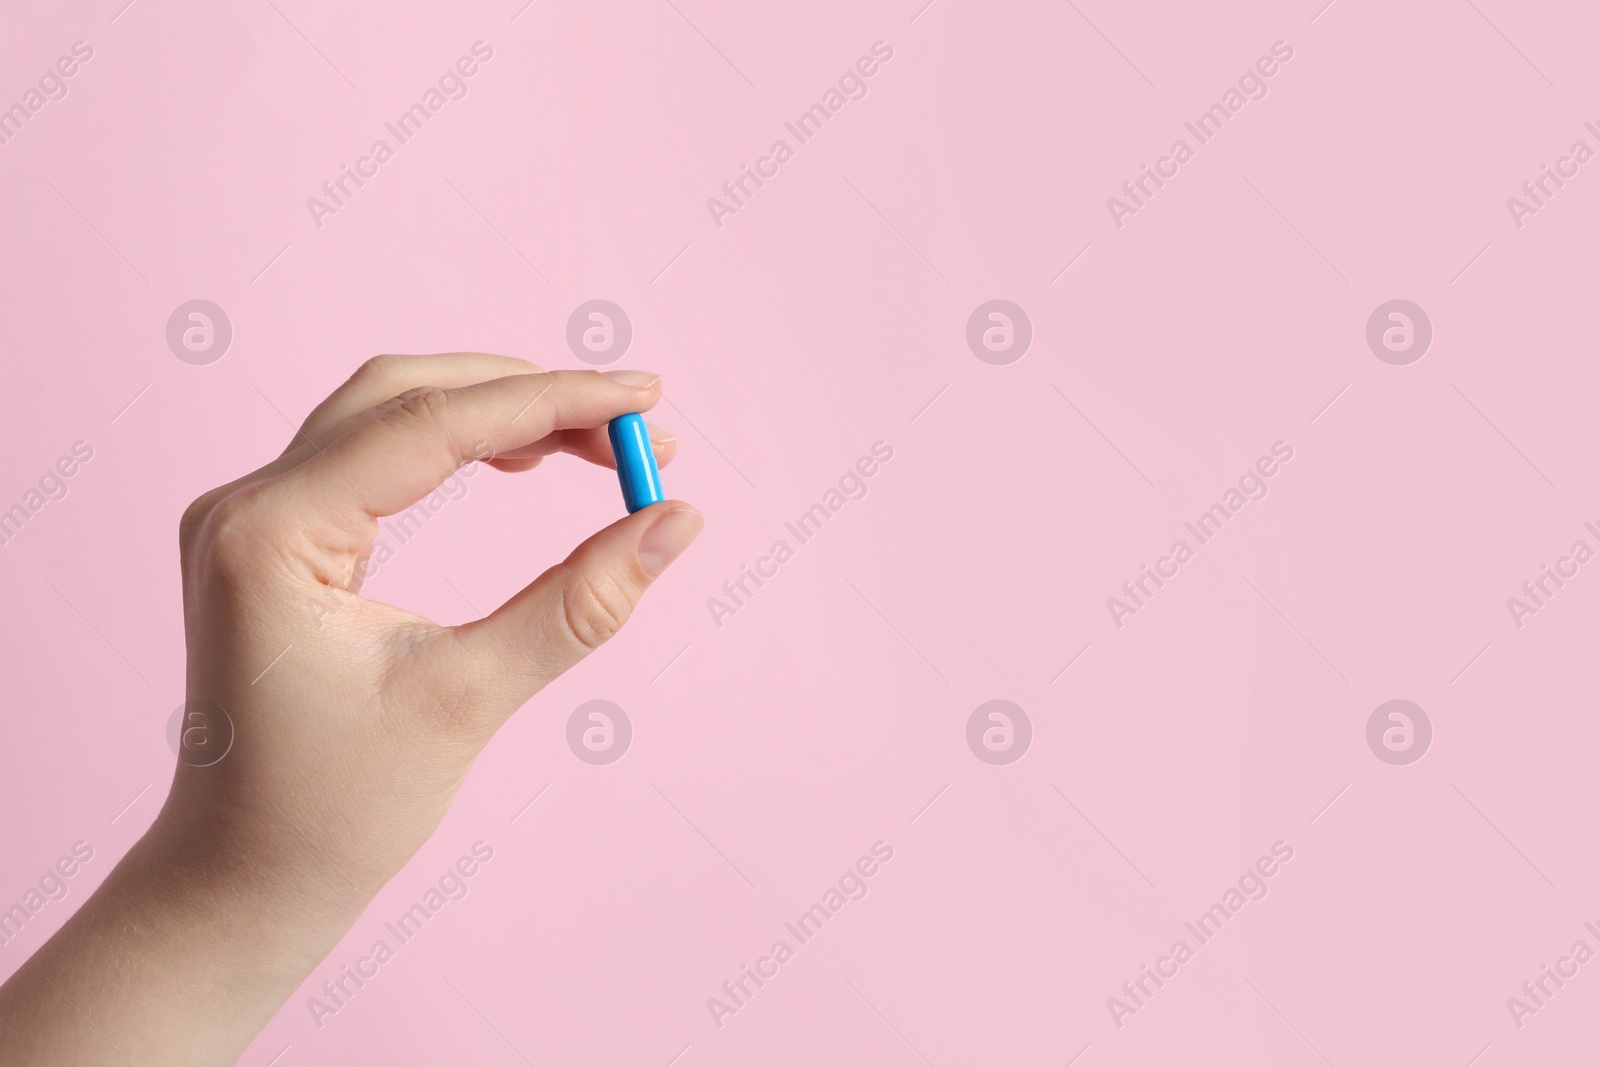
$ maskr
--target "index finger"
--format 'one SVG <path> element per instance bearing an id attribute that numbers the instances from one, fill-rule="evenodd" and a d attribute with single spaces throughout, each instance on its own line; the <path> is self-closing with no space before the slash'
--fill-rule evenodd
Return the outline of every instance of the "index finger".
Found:
<path id="1" fill-rule="evenodd" d="M 658 374 L 630 371 L 559 371 L 503 377 L 458 388 L 424 387 L 409 391 L 377 409 L 376 413 L 276 480 L 322 538 L 337 530 L 354 538 L 347 544 L 342 536 L 334 542 L 359 551 L 377 518 L 397 513 L 424 499 L 464 464 L 530 445 L 557 431 L 598 427 L 623 414 L 648 410 L 660 398 Z"/>
<path id="2" fill-rule="evenodd" d="M 410 389 L 425 385 L 457 388 L 498 377 L 542 372 L 544 368 L 527 360 L 490 353 L 460 352 L 413 355 L 380 355 L 367 360 L 346 381 L 313 409 L 284 451 L 290 452 L 318 438 L 346 421 Z"/>

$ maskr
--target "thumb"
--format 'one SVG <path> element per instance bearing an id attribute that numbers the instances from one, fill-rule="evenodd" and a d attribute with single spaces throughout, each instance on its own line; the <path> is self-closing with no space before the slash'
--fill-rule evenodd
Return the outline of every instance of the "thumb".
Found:
<path id="1" fill-rule="evenodd" d="M 680 501 L 664 501 L 621 519 L 587 539 L 562 563 L 552 567 L 487 617 L 454 628 L 455 641 L 477 677 L 512 699 L 508 714 L 548 683 L 581 660 L 620 630 L 649 586 L 700 534 L 705 520 L 692 506 Z"/>

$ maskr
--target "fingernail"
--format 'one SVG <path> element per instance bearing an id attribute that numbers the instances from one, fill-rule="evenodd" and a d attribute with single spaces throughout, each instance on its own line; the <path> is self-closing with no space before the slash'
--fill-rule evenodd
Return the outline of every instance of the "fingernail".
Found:
<path id="1" fill-rule="evenodd" d="M 650 440 L 657 445 L 663 445 L 672 443 L 678 441 L 678 435 L 672 433 L 664 429 L 651 425 L 649 429 Z"/>
<path id="2" fill-rule="evenodd" d="M 703 528 L 704 520 L 700 513 L 689 507 L 678 507 L 658 518 L 644 533 L 637 549 L 640 566 L 651 577 L 658 576 L 694 541 Z"/>
<path id="3" fill-rule="evenodd" d="M 616 370 L 601 372 L 604 376 L 624 386 L 643 389 L 651 387 L 660 381 L 661 376 L 653 372 L 638 370 Z"/>

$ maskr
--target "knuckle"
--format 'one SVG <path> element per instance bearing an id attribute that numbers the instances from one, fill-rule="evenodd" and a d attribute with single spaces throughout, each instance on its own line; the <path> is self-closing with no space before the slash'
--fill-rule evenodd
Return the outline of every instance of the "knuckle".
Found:
<path id="1" fill-rule="evenodd" d="M 420 386 L 402 392 L 392 400 L 391 418 L 436 423 L 442 423 L 449 400 L 449 390 L 438 386 Z"/>
<path id="2" fill-rule="evenodd" d="M 368 359 L 360 365 L 351 377 L 351 381 L 372 382 L 381 382 L 390 379 L 394 369 L 401 358 L 390 354 L 379 354 Z"/>
<path id="3" fill-rule="evenodd" d="M 252 514 L 257 494 L 241 489 L 218 500 L 209 513 L 205 527 L 208 541 L 220 548 L 232 547 L 242 540 L 246 531 L 253 525 Z"/>
<path id="4" fill-rule="evenodd" d="M 266 502 L 267 490 L 257 483 L 236 489 L 214 498 L 190 527 L 190 552 L 200 547 L 213 564 L 228 570 L 238 570 L 248 565 L 257 555 L 264 536 L 269 536 L 271 507 Z M 207 498 L 203 497 L 191 506 L 191 511 Z M 190 521 L 190 512 L 185 513 L 185 521 Z"/>
<path id="5" fill-rule="evenodd" d="M 181 551 L 188 552 L 192 547 L 207 516 L 218 497 L 219 490 L 213 489 L 203 494 L 190 503 L 181 515 L 179 522 L 179 542 Z"/>
<path id="6" fill-rule="evenodd" d="M 586 650 L 593 651 L 619 631 L 630 617 L 635 601 L 632 591 L 625 583 L 602 571 L 569 570 L 562 587 L 562 606 L 563 620 L 568 631 Z"/>

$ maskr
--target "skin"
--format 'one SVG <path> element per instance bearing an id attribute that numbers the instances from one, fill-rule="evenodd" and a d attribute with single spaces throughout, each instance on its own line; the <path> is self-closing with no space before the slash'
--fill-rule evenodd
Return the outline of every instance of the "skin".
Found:
<path id="1" fill-rule="evenodd" d="M 235 727 L 232 748 L 210 767 L 180 760 L 167 801 L 152 826 L 69 921 L 0 990 L 0 1063 L 53 1067 L 230 1065 L 439 824 L 477 755 L 504 722 L 540 689 L 618 632 L 651 582 L 698 535 L 704 520 L 689 504 L 665 501 L 611 524 L 484 618 L 451 628 L 359 595 L 360 572 L 381 518 L 411 507 L 469 462 L 524 472 L 557 450 L 612 467 L 605 424 L 619 414 L 649 410 L 659 398 L 659 377 L 643 372 L 544 371 L 524 361 L 480 353 L 385 357 L 370 361 L 314 410 L 279 459 L 194 501 L 180 522 L 189 699 L 222 706 Z M 672 460 L 675 437 L 651 427 L 658 464 Z"/>

